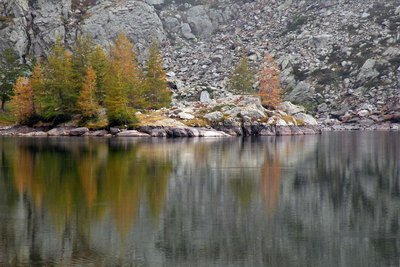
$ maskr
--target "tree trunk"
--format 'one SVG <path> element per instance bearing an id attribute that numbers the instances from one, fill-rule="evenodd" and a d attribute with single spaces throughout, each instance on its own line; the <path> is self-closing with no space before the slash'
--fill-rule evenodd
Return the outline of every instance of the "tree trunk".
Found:
<path id="1" fill-rule="evenodd" d="M 5 112 L 5 102 L 6 102 L 3 98 L 1 101 L 1 111 L 4 112 Z"/>

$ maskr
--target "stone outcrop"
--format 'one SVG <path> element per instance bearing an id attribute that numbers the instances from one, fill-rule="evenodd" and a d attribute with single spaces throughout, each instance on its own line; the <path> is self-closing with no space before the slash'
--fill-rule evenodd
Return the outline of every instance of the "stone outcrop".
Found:
<path id="1" fill-rule="evenodd" d="M 0 17 L 0 51 L 11 46 L 24 58 L 31 54 L 40 55 L 46 55 L 58 36 L 65 40 L 66 44 L 73 45 L 79 33 L 88 34 L 100 45 L 108 47 L 118 33 L 123 32 L 136 43 L 138 51 L 144 52 L 154 37 L 161 42 L 165 42 L 166 36 L 161 21 L 153 7 L 145 2 L 132 0 L 120 2 L 116 1 L 86 1 L 87 6 L 72 4 L 80 1 L 63 0 L 37 1 L 20 0 L 14 1 L 0 0 Z M 89 2 L 94 4 L 88 6 Z"/>
<path id="2" fill-rule="evenodd" d="M 124 33 L 132 40 L 133 40 L 138 50 L 142 52 L 149 46 L 153 38 L 159 40 L 160 42 L 164 42 L 166 38 L 162 24 L 153 7 L 143 2 L 137 1 L 126 1 L 125 3 L 117 4 L 113 1 L 105 1 L 87 10 L 86 14 L 91 14 L 85 19 L 79 25 L 81 31 L 88 34 L 94 38 L 95 42 L 107 48 L 118 33 Z"/>

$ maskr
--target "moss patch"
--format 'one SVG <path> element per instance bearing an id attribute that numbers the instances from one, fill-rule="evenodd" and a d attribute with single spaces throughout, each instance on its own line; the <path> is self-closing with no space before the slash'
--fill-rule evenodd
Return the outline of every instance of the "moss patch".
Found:
<path id="1" fill-rule="evenodd" d="M 135 115 L 137 116 L 138 121 L 137 125 L 140 126 L 153 125 L 157 122 L 161 120 L 169 119 L 169 118 L 159 111 L 151 111 L 149 112 Z"/>
<path id="2" fill-rule="evenodd" d="M 184 124 L 191 127 L 205 127 L 209 125 L 207 120 L 206 119 L 196 118 L 195 119 L 187 120 L 183 121 Z"/>

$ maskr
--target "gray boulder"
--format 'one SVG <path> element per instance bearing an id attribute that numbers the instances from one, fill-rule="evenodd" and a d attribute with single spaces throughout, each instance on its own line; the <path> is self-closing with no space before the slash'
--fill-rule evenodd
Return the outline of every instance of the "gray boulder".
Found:
<path id="1" fill-rule="evenodd" d="M 184 112 L 180 112 L 177 116 L 181 119 L 186 120 L 190 120 L 195 118 L 195 116 L 191 114 Z"/>
<path id="2" fill-rule="evenodd" d="M 299 82 L 291 92 L 287 95 L 287 99 L 293 102 L 302 103 L 306 102 L 313 101 L 313 97 L 314 91 L 308 83 L 304 82 Z"/>
<path id="3" fill-rule="evenodd" d="M 279 107 L 278 108 L 286 113 L 290 115 L 293 115 L 298 113 L 305 112 L 305 108 L 302 106 L 292 104 L 290 101 L 286 101 L 282 103 L 281 103 Z"/>
<path id="4" fill-rule="evenodd" d="M 85 127 L 78 127 L 80 128 L 75 128 L 70 130 L 69 133 L 70 136 L 81 136 L 89 132 L 89 129 Z"/>
<path id="5" fill-rule="evenodd" d="M 48 136 L 47 132 L 39 131 L 36 132 L 24 133 L 17 134 L 20 136 L 27 137 L 44 137 Z"/>
<path id="6" fill-rule="evenodd" d="M 150 137 L 150 135 L 146 133 L 144 133 L 134 130 L 126 130 L 128 131 L 124 131 L 117 133 L 118 138 L 119 137 Z"/>
<path id="7" fill-rule="evenodd" d="M 91 14 L 91 16 L 83 21 L 81 27 L 82 31 L 88 34 L 99 44 L 105 47 L 109 46 L 118 33 L 125 33 L 135 44 L 139 50 L 139 51 L 144 52 L 151 42 L 153 38 L 157 38 L 161 42 L 165 40 L 166 38 L 162 23 L 153 7 L 143 2 L 138 1 L 128 0 L 122 5 L 112 4 L 107 1 L 94 6 L 86 12 Z"/>
<path id="8" fill-rule="evenodd" d="M 302 120 L 303 121 L 305 125 L 318 125 L 318 123 L 316 119 L 310 115 L 308 114 L 302 113 L 298 113 L 293 116 L 293 117 L 298 120 Z"/>
<path id="9" fill-rule="evenodd" d="M 181 31 L 184 38 L 189 39 L 189 40 L 196 39 L 196 36 L 192 33 L 190 25 L 187 23 L 183 23 L 181 27 Z"/>
<path id="10" fill-rule="evenodd" d="M 115 127 L 111 127 L 110 129 L 110 133 L 113 135 L 115 135 L 119 133 L 120 132 L 122 131 L 120 129 Z"/>
<path id="11" fill-rule="evenodd" d="M 222 131 L 213 130 L 205 129 L 200 129 L 199 132 L 199 137 L 229 137 L 231 136 Z"/>
<path id="12" fill-rule="evenodd" d="M 361 68 L 359 73 L 357 77 L 357 80 L 361 82 L 365 82 L 372 79 L 376 78 L 379 74 L 379 72 L 375 69 L 376 65 L 376 60 L 372 59 L 368 59 L 363 65 Z"/>
<path id="13" fill-rule="evenodd" d="M 95 130 L 97 131 L 89 132 L 86 134 L 84 135 L 93 136 L 100 137 L 111 136 L 111 135 L 108 131 L 104 130 Z"/>
<path id="14" fill-rule="evenodd" d="M 154 5 L 155 6 L 164 4 L 164 0 L 145 0 L 146 3 L 150 5 Z"/>
<path id="15" fill-rule="evenodd" d="M 209 37 L 212 33 L 214 31 L 214 27 L 208 15 L 207 14 L 205 6 L 200 5 L 190 8 L 187 12 L 187 20 L 190 25 L 192 29 L 192 31 L 196 36 L 203 37 Z"/>
<path id="16" fill-rule="evenodd" d="M 212 102 L 210 98 L 210 93 L 209 95 L 208 91 L 202 91 L 200 95 L 200 102 L 205 103 L 210 103 Z"/>
<path id="17" fill-rule="evenodd" d="M 68 136 L 71 129 L 72 128 L 64 127 L 57 127 L 59 128 L 54 128 L 50 130 L 47 132 L 48 136 Z"/>
<path id="18" fill-rule="evenodd" d="M 247 117 L 251 119 L 260 119 L 265 117 L 265 113 L 264 112 L 251 106 L 247 108 L 243 108 L 240 112 L 241 116 L 243 117 Z"/>
<path id="19" fill-rule="evenodd" d="M 163 20 L 164 28 L 169 32 L 177 32 L 177 30 L 179 30 L 180 23 L 178 19 L 173 17 L 167 16 L 169 17 L 164 18 Z"/>
<path id="20" fill-rule="evenodd" d="M 209 114 L 204 115 L 204 119 L 205 118 L 210 121 L 213 122 L 218 122 L 222 120 L 224 116 L 222 112 L 218 111 L 214 111 L 216 112 L 207 113 Z"/>

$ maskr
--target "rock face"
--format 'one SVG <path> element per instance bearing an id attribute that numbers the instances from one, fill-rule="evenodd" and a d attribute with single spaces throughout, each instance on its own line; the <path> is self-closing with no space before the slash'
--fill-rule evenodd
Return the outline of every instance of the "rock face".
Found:
<path id="1" fill-rule="evenodd" d="M 106 1 L 87 10 L 87 14 L 91 14 L 88 18 L 83 20 L 80 26 L 82 31 L 83 32 L 87 33 L 94 38 L 95 42 L 100 44 L 104 47 L 108 47 L 111 43 L 111 41 L 119 32 L 124 33 L 132 40 L 133 40 L 139 51 L 144 51 L 152 40 L 154 38 L 162 42 L 165 40 L 165 33 L 163 29 L 161 21 L 155 12 L 154 8 L 145 3 L 137 1 L 127 1 L 123 4 L 118 5 L 113 2 Z"/>
<path id="2" fill-rule="evenodd" d="M 13 46 L 22 58 L 30 54 L 41 55 L 46 55 L 58 35 L 68 44 L 74 44 L 78 33 L 88 34 L 94 38 L 95 42 L 106 47 L 110 45 L 112 40 L 118 33 L 123 32 L 135 42 L 139 51 L 145 51 L 154 37 L 163 43 L 166 38 L 164 30 L 160 19 L 152 6 L 144 2 L 131 0 L 121 2 L 111 1 L 97 1 L 61 0 L 37 1 L 19 0 L 13 1 L 1 0 L 0 15 L 1 20 L 0 31 L 0 50 Z M 86 5 L 73 5 L 82 2 Z"/>

